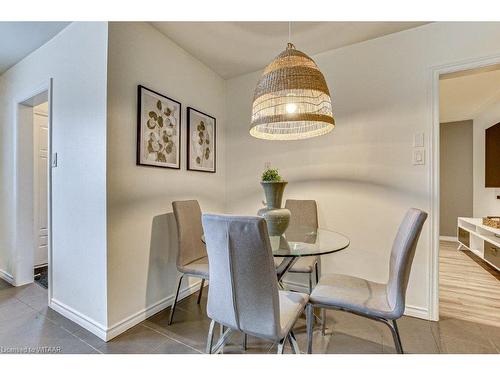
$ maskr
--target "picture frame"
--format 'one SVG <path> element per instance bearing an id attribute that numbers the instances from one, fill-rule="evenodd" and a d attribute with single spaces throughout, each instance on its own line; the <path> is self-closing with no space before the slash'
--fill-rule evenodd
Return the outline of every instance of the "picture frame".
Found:
<path id="1" fill-rule="evenodd" d="M 137 146 L 136 165 L 176 169 L 180 169 L 181 165 L 181 125 L 182 107 L 181 103 L 165 95 L 141 85 L 137 86 Z"/>
<path id="2" fill-rule="evenodd" d="M 191 107 L 187 107 L 187 170 L 212 173 L 216 173 L 216 164 L 217 160 L 216 149 L 217 144 L 216 139 L 216 118 L 208 114 Z"/>

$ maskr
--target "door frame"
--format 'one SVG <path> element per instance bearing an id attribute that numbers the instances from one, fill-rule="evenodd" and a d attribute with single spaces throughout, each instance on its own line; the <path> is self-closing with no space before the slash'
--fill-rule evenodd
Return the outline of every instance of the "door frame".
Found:
<path id="1" fill-rule="evenodd" d="M 47 198 L 48 230 L 48 302 L 51 300 L 53 287 L 53 238 L 52 215 L 52 187 L 53 123 L 53 78 L 49 78 L 48 80 L 38 85 L 34 85 L 13 101 L 15 117 L 13 136 L 14 153 L 13 151 L 14 169 L 13 187 L 14 203 L 15 207 L 13 220 L 15 224 L 15 251 L 19 251 L 18 240 L 21 231 L 18 220 L 19 214 L 18 209 L 21 200 L 26 198 L 25 194 L 20 194 L 18 189 L 21 183 L 18 172 L 19 164 L 18 154 L 19 154 L 21 141 L 19 133 L 19 128 L 21 121 L 18 111 L 20 105 L 41 94 L 47 91 L 48 111 L 48 169 L 47 190 L 48 194 Z M 29 261 L 24 257 L 20 264 L 16 263 L 14 268 L 13 277 L 13 282 L 15 286 L 20 286 L 34 281 L 28 278 L 20 278 L 20 273 L 26 274 L 30 271 L 33 275 L 34 265 L 34 259 L 32 256 Z M 34 246 L 29 250 L 34 252 Z M 33 230 L 33 237 L 37 234 Z M 33 193 L 30 198 L 34 200 Z M 21 249 L 21 251 L 29 251 L 26 249 Z M 29 145 L 33 150 L 33 144 Z M 32 193 L 36 190 L 33 188 Z"/>
<path id="2" fill-rule="evenodd" d="M 440 243 L 439 239 L 440 207 L 440 122 L 439 114 L 440 112 L 439 103 L 440 96 L 439 87 L 439 79 L 441 75 L 445 74 L 486 67 L 500 64 L 500 54 L 464 60 L 437 66 L 431 67 L 430 71 L 431 81 L 431 93 L 430 97 L 431 105 L 432 131 L 430 145 L 430 156 L 431 164 L 429 169 L 430 195 L 430 225 L 431 229 L 430 238 L 430 245 L 431 253 L 429 259 L 429 318 L 435 321 L 439 321 L 439 247 Z"/>

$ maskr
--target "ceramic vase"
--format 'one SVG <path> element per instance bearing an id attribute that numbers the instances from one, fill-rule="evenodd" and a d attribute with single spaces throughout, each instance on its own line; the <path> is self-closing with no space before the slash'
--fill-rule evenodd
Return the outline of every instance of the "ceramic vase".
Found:
<path id="1" fill-rule="evenodd" d="M 258 215 L 266 219 L 268 230 L 270 236 L 281 236 L 286 230 L 290 222 L 291 212 L 285 208 L 281 208 L 284 189 L 286 188 L 287 182 L 274 182 L 262 181 L 261 184 L 264 190 L 266 201 L 266 207 L 259 210 Z"/>

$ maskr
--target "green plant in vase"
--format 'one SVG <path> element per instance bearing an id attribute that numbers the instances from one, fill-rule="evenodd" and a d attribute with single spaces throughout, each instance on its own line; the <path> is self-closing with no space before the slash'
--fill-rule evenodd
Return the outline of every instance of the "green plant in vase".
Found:
<path id="1" fill-rule="evenodd" d="M 291 215 L 290 211 L 285 208 L 281 208 L 284 190 L 287 184 L 279 174 L 278 169 L 267 168 L 262 175 L 261 184 L 264 190 L 266 201 L 266 207 L 259 210 L 258 215 L 266 219 L 269 234 L 272 236 L 281 236 L 286 230 L 289 224 Z"/>
<path id="2" fill-rule="evenodd" d="M 278 170 L 277 169 L 273 169 L 269 168 L 265 170 L 262 175 L 262 181 L 265 182 L 278 182 L 282 181 L 282 177 L 279 174 Z"/>

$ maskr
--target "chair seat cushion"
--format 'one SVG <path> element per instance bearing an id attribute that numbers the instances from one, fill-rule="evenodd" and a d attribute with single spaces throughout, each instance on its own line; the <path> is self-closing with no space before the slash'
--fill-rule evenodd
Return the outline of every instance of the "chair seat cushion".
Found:
<path id="1" fill-rule="evenodd" d="M 310 296 L 310 302 L 313 304 L 319 304 L 347 310 L 370 316 L 391 319 L 400 318 L 390 306 L 387 298 L 386 285 L 351 276 L 339 274 L 329 274 L 321 277 L 320 281 L 314 289 Z"/>
<path id="2" fill-rule="evenodd" d="M 296 273 L 310 273 L 314 272 L 315 264 L 319 261 L 319 257 L 317 256 L 308 256 L 304 257 L 300 257 L 295 263 L 289 271 L 289 272 Z"/>
<path id="3" fill-rule="evenodd" d="M 310 273 L 314 272 L 315 265 L 319 260 L 319 256 L 308 256 L 304 257 L 300 257 L 291 268 L 287 272 L 296 273 Z M 274 260 L 275 266 L 277 267 L 282 263 L 283 258 L 279 257 L 275 257 Z"/>
<path id="4" fill-rule="evenodd" d="M 197 276 L 207 279 L 209 278 L 209 270 L 208 257 L 203 257 L 188 264 L 178 268 L 179 271 L 186 274 Z"/>
<path id="5" fill-rule="evenodd" d="M 279 293 L 280 317 L 280 326 L 281 330 L 279 339 L 284 338 L 291 329 L 298 318 L 302 313 L 308 301 L 309 297 L 307 294 L 295 292 L 280 290 Z"/>

